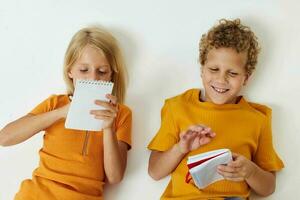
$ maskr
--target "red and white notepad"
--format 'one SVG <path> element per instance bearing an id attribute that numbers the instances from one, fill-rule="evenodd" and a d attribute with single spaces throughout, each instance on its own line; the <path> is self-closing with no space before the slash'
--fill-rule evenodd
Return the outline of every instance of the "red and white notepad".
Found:
<path id="1" fill-rule="evenodd" d="M 231 160 L 232 162 L 232 155 L 230 150 L 228 149 L 221 149 L 217 150 L 211 151 L 208 152 L 188 157 L 187 165 L 189 169 L 189 170 L 186 176 L 186 182 L 189 183 L 192 178 L 196 186 L 200 189 L 202 189 L 215 182 L 224 179 L 217 171 L 217 167 L 222 164 L 228 164 Z"/>

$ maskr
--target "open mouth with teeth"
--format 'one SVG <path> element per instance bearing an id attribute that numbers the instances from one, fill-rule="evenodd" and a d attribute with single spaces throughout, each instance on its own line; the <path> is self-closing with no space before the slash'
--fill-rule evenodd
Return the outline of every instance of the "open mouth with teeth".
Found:
<path id="1" fill-rule="evenodd" d="M 214 88 L 212 89 L 218 93 L 227 93 L 225 92 L 229 91 L 229 89 L 225 89 L 212 86 L 210 87 Z"/>

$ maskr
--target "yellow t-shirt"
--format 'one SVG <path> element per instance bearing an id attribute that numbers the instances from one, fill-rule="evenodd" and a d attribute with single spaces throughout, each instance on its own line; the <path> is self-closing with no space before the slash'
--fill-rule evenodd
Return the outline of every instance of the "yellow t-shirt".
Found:
<path id="1" fill-rule="evenodd" d="M 171 175 L 171 180 L 161 198 L 162 200 L 205 199 L 216 199 L 235 196 L 244 197 L 248 197 L 250 193 L 250 189 L 246 182 L 236 182 L 225 180 L 218 181 L 201 190 L 196 187 L 193 182 L 185 183 L 185 176 L 188 172 L 187 161 L 187 157 L 201 153 L 222 148 L 228 148 L 233 152 L 238 153 L 253 161 L 264 170 L 271 171 L 277 171 L 283 168 L 283 163 L 277 155 L 273 147 L 271 127 L 271 109 L 265 106 L 257 104 L 249 103 L 243 98 L 236 104 L 230 104 L 218 105 L 208 102 L 199 102 L 200 91 L 196 89 L 191 89 L 180 95 L 166 100 L 161 113 L 161 126 L 158 132 L 148 146 L 149 150 L 164 151 L 169 149 L 175 144 L 179 142 L 179 133 L 186 130 L 190 125 L 201 124 L 206 125 L 211 128 L 217 135 L 210 143 L 188 153 L 182 160 Z"/>
<path id="2" fill-rule="evenodd" d="M 27 180 L 23 181 L 20 190 L 16 195 L 15 200 L 51 200 L 55 199 L 74 200 L 103 200 L 103 187 L 105 180 L 105 176 L 103 160 L 103 132 L 81 131 L 78 130 L 64 129 L 65 119 L 61 119 L 53 124 L 45 130 L 42 149 L 39 152 L 40 158 L 39 167 L 34 171 L 32 180 Z M 131 147 L 131 131 L 132 115 L 130 109 L 124 105 L 118 104 L 119 111 L 115 121 L 115 129 L 117 135 L 117 139 L 126 143 Z M 29 113 L 36 115 L 54 110 L 67 104 L 70 102 L 67 95 L 52 95 L 35 108 Z"/>

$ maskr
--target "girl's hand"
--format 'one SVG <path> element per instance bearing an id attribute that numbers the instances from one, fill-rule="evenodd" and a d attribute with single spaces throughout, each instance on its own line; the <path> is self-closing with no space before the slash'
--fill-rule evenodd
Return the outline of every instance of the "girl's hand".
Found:
<path id="1" fill-rule="evenodd" d="M 201 146 L 202 146 L 210 142 L 213 137 L 215 137 L 216 133 L 214 133 L 211 129 L 211 128 L 201 125 L 195 125 L 190 127 L 185 131 L 181 133 L 180 134 L 180 140 L 178 144 L 180 152 L 183 153 L 187 153 L 190 151 L 197 149 Z"/>
<path id="2" fill-rule="evenodd" d="M 102 128 L 104 129 L 108 128 L 112 128 L 114 120 L 117 115 L 118 111 L 117 104 L 117 98 L 114 96 L 110 94 L 107 94 L 106 97 L 109 101 L 109 102 L 98 100 L 95 101 L 95 104 L 104 107 L 104 110 L 92 110 L 91 109 L 90 114 L 94 115 L 96 119 L 100 119 L 103 120 Z"/>
<path id="3" fill-rule="evenodd" d="M 218 168 L 218 173 L 223 176 L 226 180 L 237 181 L 243 181 L 247 179 L 255 174 L 257 168 L 256 164 L 249 160 L 243 156 L 239 154 L 235 153 L 232 154 L 233 158 L 233 161 L 230 162 L 226 165 L 219 165 Z"/>

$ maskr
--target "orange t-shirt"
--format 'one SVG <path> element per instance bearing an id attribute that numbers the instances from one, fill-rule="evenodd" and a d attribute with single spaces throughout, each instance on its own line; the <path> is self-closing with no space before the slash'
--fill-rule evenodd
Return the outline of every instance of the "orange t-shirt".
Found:
<path id="1" fill-rule="evenodd" d="M 171 180 L 161 198 L 163 200 L 201 199 L 222 199 L 225 197 L 248 197 L 250 193 L 250 189 L 245 181 L 240 182 L 236 182 L 225 180 L 218 181 L 210 185 L 203 189 L 198 189 L 193 182 L 185 183 L 185 176 L 188 172 L 187 161 L 188 156 L 190 156 L 209 151 L 224 148 L 228 148 L 233 152 L 238 153 L 253 161 L 264 170 L 271 171 L 277 171 L 283 168 L 283 163 L 277 155 L 273 147 L 271 127 L 271 109 L 265 106 L 257 104 L 249 103 L 243 98 L 236 104 L 230 104 L 218 105 L 208 102 L 199 102 L 200 91 L 196 89 L 191 89 L 180 95 L 167 100 L 166 101 L 161 114 L 161 126 L 158 132 L 148 146 L 149 150 L 164 151 L 169 149 L 175 144 L 179 142 L 179 133 L 186 130 L 189 126 L 197 124 L 202 124 L 212 128 L 217 135 L 210 143 L 188 153 L 182 160 L 171 175 Z"/>
<path id="2" fill-rule="evenodd" d="M 45 130 L 42 149 L 39 152 L 40 158 L 39 167 L 33 173 L 33 179 L 23 181 L 20 190 L 15 196 L 15 200 L 51 200 L 55 199 L 78 200 L 103 200 L 103 188 L 105 177 L 103 158 L 103 135 L 102 131 L 96 132 L 64 129 L 65 119 L 60 119 Z M 117 135 L 117 139 L 126 143 L 131 147 L 131 131 L 132 115 L 130 109 L 124 105 L 118 104 L 119 111 L 115 121 L 115 130 Z M 29 113 L 36 115 L 51 111 L 70 103 L 69 99 L 67 95 L 52 95 L 36 107 Z"/>

